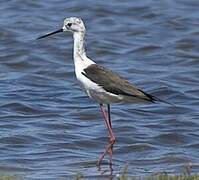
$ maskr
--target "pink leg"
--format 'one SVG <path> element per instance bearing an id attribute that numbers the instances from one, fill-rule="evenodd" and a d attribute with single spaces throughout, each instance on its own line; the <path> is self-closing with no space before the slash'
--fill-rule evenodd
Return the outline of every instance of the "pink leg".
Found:
<path id="1" fill-rule="evenodd" d="M 110 139 L 111 139 L 111 132 L 109 131 L 109 127 L 111 127 L 110 124 L 110 122 L 107 115 L 106 111 L 104 109 L 103 104 L 100 104 L 100 109 L 103 115 L 105 121 L 106 127 L 107 127 Z M 110 150 L 110 144 L 108 144 L 106 148 L 105 149 L 105 150 L 101 155 L 99 159 L 97 164 L 98 164 L 99 167 L 101 163 L 101 162 L 106 154 L 108 152 L 109 152 L 110 160 L 111 161 L 112 152 Z M 107 120 L 108 118 L 108 122 Z"/>
<path id="2" fill-rule="evenodd" d="M 110 105 L 108 105 L 108 116 L 107 114 L 103 107 L 103 104 L 100 104 L 100 108 L 104 118 L 106 126 L 107 126 L 108 131 L 110 138 L 110 139 L 109 143 L 105 149 L 105 150 L 100 157 L 97 164 L 98 164 L 99 168 L 100 166 L 100 165 L 104 157 L 107 153 L 109 153 L 110 159 L 110 163 L 112 166 L 112 151 L 113 145 L 115 142 L 115 138 L 114 134 L 112 130 L 111 124 L 110 113 Z"/>
<path id="3" fill-rule="evenodd" d="M 111 129 L 112 129 L 111 117 L 110 108 L 110 104 L 107 105 L 108 113 L 108 118 Z M 110 157 L 110 163 L 112 166 L 112 161 L 113 147 L 113 143 L 109 151 Z M 115 137 L 114 138 L 115 140 Z"/>

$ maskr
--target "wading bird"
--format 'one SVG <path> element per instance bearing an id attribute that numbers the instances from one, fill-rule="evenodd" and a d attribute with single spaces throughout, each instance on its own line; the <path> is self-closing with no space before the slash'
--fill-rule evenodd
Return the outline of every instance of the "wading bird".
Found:
<path id="1" fill-rule="evenodd" d="M 73 33 L 74 43 L 73 56 L 74 58 L 75 72 L 77 79 L 80 83 L 81 86 L 88 96 L 93 99 L 99 104 L 101 112 L 102 112 L 109 135 L 109 142 L 105 149 L 105 151 L 101 154 L 97 163 L 99 167 L 104 157 L 107 153 L 109 154 L 110 164 L 112 164 L 113 145 L 115 142 L 115 137 L 112 129 L 110 109 L 110 104 L 115 103 L 137 103 L 144 102 L 142 103 L 148 102 L 152 103 L 157 101 L 158 99 L 153 96 L 146 93 L 136 87 L 122 77 L 116 73 L 102 66 L 98 65 L 93 61 L 86 56 L 85 46 L 85 35 L 86 29 L 84 24 L 81 18 L 73 17 L 69 17 L 64 20 L 64 24 L 62 28 L 58 30 L 48 34 L 39 37 L 36 39 L 41 39 L 54 34 L 62 32 L 68 32 L 68 31 Z M 107 111 L 104 106 L 104 105 L 107 105 Z"/>

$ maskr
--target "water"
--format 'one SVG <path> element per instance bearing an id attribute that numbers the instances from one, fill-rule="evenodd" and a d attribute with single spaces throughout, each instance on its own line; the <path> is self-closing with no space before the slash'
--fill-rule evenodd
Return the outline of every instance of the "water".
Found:
<path id="1" fill-rule="evenodd" d="M 147 92 L 176 105 L 174 107 L 162 104 L 142 105 L 112 105 L 112 117 L 114 131 L 117 139 L 114 147 L 113 168 L 113 174 L 119 174 L 128 163 L 128 174 L 133 175 L 147 175 L 158 172 L 180 173 L 188 163 L 192 163 L 192 173 L 199 172 L 199 74 L 199 32 L 198 27 L 199 23 L 199 2 L 195 0 L 137 1 L 70 1 L 59 0 L 55 1 L 32 1 L 13 0 L 8 1 L 2 0 L 0 4 L 0 61 L 0 164 L 1 174 L 13 174 L 25 179 L 51 179 L 71 177 L 78 173 L 82 173 L 87 177 L 95 177 L 101 175 L 96 166 L 96 161 L 108 141 L 106 129 L 97 105 L 81 91 L 75 78 L 72 55 L 72 34 L 59 34 L 36 42 L 34 38 L 62 27 L 64 17 L 77 16 L 84 18 L 87 29 L 87 55 L 98 63 L 117 71 L 129 80 Z M 108 157 L 106 157 L 103 170 L 108 169 Z"/>

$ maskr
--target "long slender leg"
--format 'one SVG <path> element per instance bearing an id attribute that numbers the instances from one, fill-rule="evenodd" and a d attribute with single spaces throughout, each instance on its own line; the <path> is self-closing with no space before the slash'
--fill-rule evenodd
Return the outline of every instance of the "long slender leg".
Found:
<path id="1" fill-rule="evenodd" d="M 100 108 L 102 112 L 106 125 L 107 126 L 110 138 L 109 144 L 107 146 L 105 150 L 102 155 L 101 155 L 97 164 L 98 164 L 99 167 L 101 163 L 101 162 L 106 154 L 107 154 L 107 152 L 109 153 L 110 151 L 110 160 L 112 164 L 112 151 L 111 149 L 111 153 L 110 150 L 115 142 L 115 137 L 112 130 L 109 117 L 110 115 L 107 116 L 107 114 L 103 107 L 103 104 L 100 104 Z"/>
<path id="2" fill-rule="evenodd" d="M 98 163 L 97 163 L 100 168 L 100 166 L 101 162 L 106 154 L 109 153 L 110 156 L 109 150 L 110 152 L 111 142 L 111 137 L 113 137 L 114 136 L 109 123 L 108 115 L 104 109 L 103 104 L 100 104 L 100 108 L 104 118 L 106 126 L 107 126 L 108 132 L 110 137 L 110 141 L 108 145 L 106 146 L 105 150 L 100 157 Z"/>
<path id="3" fill-rule="evenodd" d="M 112 162 L 113 148 L 113 144 L 112 144 L 109 150 L 110 162 L 109 166 L 110 168 L 110 174 L 112 177 L 113 170 L 112 166 Z M 111 128 L 112 128 L 111 117 L 111 111 L 110 104 L 107 104 L 108 116 L 109 123 Z"/>
<path id="4" fill-rule="evenodd" d="M 108 114 L 108 118 L 111 129 L 112 129 L 111 116 L 111 110 L 110 112 L 111 108 L 110 110 L 110 104 L 107 104 Z M 112 161 L 113 147 L 113 143 L 109 151 L 110 155 L 110 163 L 112 166 Z"/>
<path id="5" fill-rule="evenodd" d="M 107 129 L 109 129 L 109 124 L 108 126 L 109 121 L 106 120 L 108 117 L 106 112 L 103 107 L 103 104 L 100 104 L 100 109 L 102 113 L 103 117 L 104 118 Z M 108 130 L 109 137 L 111 137 L 110 131 Z M 111 125 L 110 126 L 111 128 Z"/>
<path id="6" fill-rule="evenodd" d="M 107 104 L 108 114 L 109 123 L 111 128 L 112 128 L 111 118 L 110 109 L 110 104 Z"/>
<path id="7" fill-rule="evenodd" d="M 103 104 L 101 104 L 100 107 L 102 113 L 106 124 L 108 129 L 108 131 L 110 135 L 111 138 L 114 137 L 114 132 L 113 134 L 112 128 L 109 122 L 110 122 L 109 117 L 108 118 L 109 114 L 108 116 L 107 114 L 103 107 Z"/>

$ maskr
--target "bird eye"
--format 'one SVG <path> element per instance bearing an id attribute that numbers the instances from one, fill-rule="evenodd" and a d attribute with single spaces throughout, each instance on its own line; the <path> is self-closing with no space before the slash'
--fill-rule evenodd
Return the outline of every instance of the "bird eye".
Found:
<path id="1" fill-rule="evenodd" d="M 70 27 L 71 27 L 72 23 L 68 23 L 67 26 Z"/>

